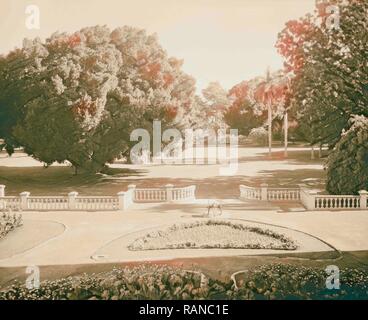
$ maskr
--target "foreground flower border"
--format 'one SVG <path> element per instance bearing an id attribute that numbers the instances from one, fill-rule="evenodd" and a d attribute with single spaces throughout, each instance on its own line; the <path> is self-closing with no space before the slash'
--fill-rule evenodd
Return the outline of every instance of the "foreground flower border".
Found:
<path id="1" fill-rule="evenodd" d="M 0 292 L 0 300 L 138 300 L 142 299 L 169 300 L 188 300 L 209 299 L 216 300 L 220 299 L 245 300 L 316 299 L 322 300 L 351 299 L 368 299 L 368 271 L 356 269 L 341 269 L 341 290 L 328 290 L 325 285 L 326 275 L 324 269 L 310 268 L 285 264 L 270 264 L 260 266 L 244 274 L 235 287 L 233 280 L 222 281 L 205 277 L 199 271 L 189 271 L 167 266 L 157 266 L 149 264 L 144 264 L 133 268 L 115 269 L 111 271 L 97 274 L 76 276 L 52 281 L 43 281 L 38 289 L 27 289 L 24 284 L 16 283 L 10 287 Z"/>

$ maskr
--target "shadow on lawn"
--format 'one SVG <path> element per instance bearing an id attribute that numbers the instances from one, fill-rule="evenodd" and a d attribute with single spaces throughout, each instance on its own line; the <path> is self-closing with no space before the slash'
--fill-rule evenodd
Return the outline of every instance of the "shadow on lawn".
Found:
<path id="1" fill-rule="evenodd" d="M 164 178 L 136 179 L 130 179 L 128 184 L 132 183 L 140 187 L 161 187 L 169 183 L 178 186 L 196 185 L 196 197 L 199 199 L 234 199 L 239 198 L 240 193 L 239 186 L 242 184 L 249 186 L 258 187 L 263 183 L 267 183 L 271 187 L 297 187 L 301 184 L 305 184 L 310 188 L 317 188 L 324 189 L 325 181 L 325 175 L 324 171 L 315 169 L 299 169 L 295 170 L 267 170 L 261 171 L 259 176 L 232 176 L 228 177 L 220 176 L 202 179 L 188 178 L 183 179 L 179 178 L 172 179 Z"/>
<path id="2" fill-rule="evenodd" d="M 153 188 L 161 187 L 167 184 L 172 184 L 178 187 L 182 186 L 197 185 L 196 194 L 196 198 L 221 199 L 235 199 L 239 197 L 239 185 L 243 184 L 256 187 L 263 183 L 268 183 L 270 187 L 274 186 L 285 187 L 296 187 L 300 184 L 303 183 L 312 188 L 324 188 L 325 173 L 321 170 L 313 169 L 283 170 L 267 170 L 261 171 L 259 176 L 255 177 L 243 176 L 218 176 L 201 179 L 191 178 L 146 178 L 146 170 L 137 170 L 113 168 L 109 169 L 108 174 L 84 174 L 74 175 L 71 169 L 67 167 L 52 167 L 45 169 L 41 167 L 18 167 L 14 168 L 4 167 L 0 167 L 0 184 L 6 184 L 6 193 L 9 195 L 17 195 L 21 192 L 26 191 L 31 191 L 33 195 L 64 195 L 72 191 L 76 191 L 83 195 L 113 195 L 121 191 L 127 190 L 128 184 L 134 184 L 138 187 Z"/>
<path id="3" fill-rule="evenodd" d="M 289 164 L 296 165 L 305 165 L 316 164 L 323 165 L 327 156 L 328 151 L 324 150 L 320 159 L 318 156 L 318 150 L 315 151 L 315 159 L 311 159 L 311 152 L 307 150 L 292 150 L 294 151 L 289 151 L 287 156 L 284 155 L 284 151 L 272 151 L 271 158 L 267 152 L 259 153 L 257 156 L 239 157 L 239 162 L 267 161 L 284 161 Z"/>
<path id="4" fill-rule="evenodd" d="M 258 186 L 263 183 L 268 183 L 270 187 L 274 186 L 285 187 L 295 187 L 302 183 L 306 184 L 310 187 L 324 189 L 325 175 L 324 170 L 314 169 L 276 170 L 263 170 L 256 176 L 237 175 L 228 177 L 222 176 L 216 176 L 198 179 L 183 164 L 176 169 L 188 173 L 188 177 L 183 178 L 149 177 L 150 168 L 137 170 L 125 168 L 110 168 L 103 174 L 82 174 L 74 175 L 72 168 L 63 166 L 52 166 L 48 168 L 38 167 L 0 167 L 0 184 L 6 185 L 6 195 L 16 195 L 24 191 L 29 191 L 34 195 L 65 195 L 72 191 L 76 191 L 83 195 L 114 195 L 118 192 L 127 190 L 128 184 L 134 184 L 138 187 L 157 188 L 169 184 L 180 186 L 197 185 L 196 198 L 223 199 L 234 199 L 239 197 L 239 185 Z M 290 151 L 288 158 L 284 158 L 283 150 L 274 152 L 270 160 L 265 152 L 257 156 L 241 158 L 240 162 L 249 162 L 250 167 L 253 162 L 269 160 L 301 165 L 306 164 L 322 164 L 322 159 L 310 160 L 310 153 L 308 150 Z"/>
<path id="5" fill-rule="evenodd" d="M 86 195 L 109 195 L 123 190 L 120 185 L 119 190 L 115 192 L 115 187 L 110 190 L 109 185 L 112 183 L 106 179 L 112 177 L 118 178 L 139 177 L 145 174 L 144 170 L 121 169 L 117 168 L 109 168 L 105 174 L 87 174 L 83 173 L 75 175 L 71 167 L 57 166 L 53 166 L 48 168 L 38 167 L 0 167 L 0 184 L 6 185 L 6 194 L 11 195 L 17 195 L 21 192 L 26 191 L 30 191 L 35 195 L 64 195 L 72 191 L 76 191 Z"/>
<path id="6" fill-rule="evenodd" d="M 321 170 L 313 169 L 298 169 L 296 170 L 264 170 L 260 172 L 261 176 L 257 177 L 253 177 L 252 180 L 255 183 L 268 183 L 270 187 L 297 187 L 301 184 L 305 184 L 308 188 L 315 188 L 324 189 L 325 185 L 326 175 L 325 171 Z"/>
<path id="7" fill-rule="evenodd" d="M 154 209 L 150 206 L 146 208 L 142 207 L 139 211 L 143 213 L 144 212 L 154 215 L 154 212 L 160 213 L 168 213 L 175 212 L 179 210 L 183 212 L 183 216 L 190 216 L 194 218 L 208 218 L 203 215 L 207 214 L 208 210 L 207 206 L 210 204 L 210 199 L 208 203 L 157 203 Z M 244 212 L 245 205 L 247 210 L 258 211 L 265 212 L 263 211 L 272 209 L 276 210 L 279 209 L 279 205 L 271 205 L 267 202 L 246 201 L 242 201 L 240 204 L 234 203 L 229 204 L 227 203 L 222 204 L 222 211 L 225 213 L 229 211 L 229 210 L 234 211 Z"/>

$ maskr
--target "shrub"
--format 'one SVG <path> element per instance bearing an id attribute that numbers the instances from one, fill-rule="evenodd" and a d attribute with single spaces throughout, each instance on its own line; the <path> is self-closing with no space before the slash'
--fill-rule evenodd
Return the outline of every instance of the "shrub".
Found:
<path id="1" fill-rule="evenodd" d="M 326 288 L 326 283 L 327 273 L 322 269 L 312 268 L 282 264 L 272 264 L 270 265 L 265 265 L 243 275 L 242 279 L 239 280 L 239 289 L 232 291 L 231 297 L 235 299 L 242 299 L 246 298 L 259 300 L 302 299 L 324 300 L 331 299 L 368 299 L 368 275 L 367 271 L 355 269 L 344 269 L 340 270 L 340 290 L 330 290 Z"/>
<path id="2" fill-rule="evenodd" d="M 327 182 L 326 189 L 332 194 L 356 194 L 361 190 L 368 190 L 368 118 L 361 116 L 355 116 L 351 121 L 352 124 L 349 130 L 342 134 L 340 141 L 336 145 L 334 149 L 330 154 L 326 165 L 327 167 Z"/>
<path id="3" fill-rule="evenodd" d="M 356 269 L 340 269 L 340 276 L 341 290 L 327 290 L 325 283 L 327 275 L 323 269 L 310 268 L 283 264 L 274 264 L 264 265 L 237 277 L 237 287 L 232 280 L 224 282 L 214 279 L 206 278 L 198 272 L 165 266 L 156 266 L 145 264 L 134 268 L 116 269 L 109 272 L 97 274 L 77 276 L 53 281 L 43 281 L 38 289 L 29 289 L 17 282 L 7 289 L 0 292 L 0 300 L 58 300 L 62 299 L 73 300 L 117 300 L 140 299 L 175 299 L 179 300 L 214 299 L 249 299 L 253 300 L 278 299 L 319 299 L 323 300 L 348 299 L 368 299 L 368 272 Z"/>
<path id="4" fill-rule="evenodd" d="M 7 211 L 0 212 L 0 239 L 4 238 L 7 234 L 16 228 L 22 225 L 22 216 L 19 214 L 14 214 L 9 210 Z"/>
<path id="5" fill-rule="evenodd" d="M 217 281 L 212 280 L 204 281 L 203 276 L 197 272 L 183 270 L 166 266 L 143 265 L 135 268 L 116 269 L 105 273 L 89 275 L 83 275 L 79 277 L 70 277 L 63 279 L 52 281 L 45 281 L 41 283 L 39 288 L 29 290 L 23 285 L 16 283 L 6 290 L 0 293 L 0 299 L 17 300 L 56 300 L 65 299 L 72 300 L 76 299 L 87 300 L 117 300 L 146 299 L 150 300 L 167 299 L 176 299 L 180 300 L 193 299 L 202 299 L 225 298 L 227 289 L 231 288 L 230 282 L 227 287 Z"/>
<path id="6" fill-rule="evenodd" d="M 260 128 L 256 128 L 252 129 L 248 137 L 251 142 L 259 145 L 264 146 L 267 144 L 268 138 L 268 134 L 267 130 L 263 127 L 258 127 Z"/>

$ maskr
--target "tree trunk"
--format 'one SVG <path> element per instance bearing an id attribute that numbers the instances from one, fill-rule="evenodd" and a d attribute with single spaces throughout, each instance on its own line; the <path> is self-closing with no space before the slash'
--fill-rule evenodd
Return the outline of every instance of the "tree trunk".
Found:
<path id="1" fill-rule="evenodd" d="M 271 105 L 272 104 L 268 103 L 268 135 L 269 153 L 269 157 L 271 157 L 272 151 L 272 112 Z"/>
<path id="2" fill-rule="evenodd" d="M 287 157 L 288 155 L 288 114 L 289 113 L 285 112 L 284 119 L 284 148 L 285 148 L 284 152 L 284 156 Z"/>
<path id="3" fill-rule="evenodd" d="M 314 145 L 312 145 L 311 148 L 311 160 L 314 160 L 315 158 L 314 149 Z"/>

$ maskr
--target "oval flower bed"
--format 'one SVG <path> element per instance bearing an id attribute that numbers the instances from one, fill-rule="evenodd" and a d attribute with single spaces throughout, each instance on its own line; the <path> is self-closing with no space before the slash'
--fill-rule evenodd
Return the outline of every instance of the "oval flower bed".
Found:
<path id="1" fill-rule="evenodd" d="M 211 249 L 215 248 L 224 249 L 264 249 L 287 250 L 295 250 L 297 246 L 295 242 L 283 235 L 270 230 L 261 228 L 248 226 L 244 224 L 217 220 L 208 220 L 203 222 L 196 222 L 188 224 L 174 225 L 163 231 L 154 231 L 136 240 L 127 247 L 132 251 L 147 250 L 176 249 Z"/>

